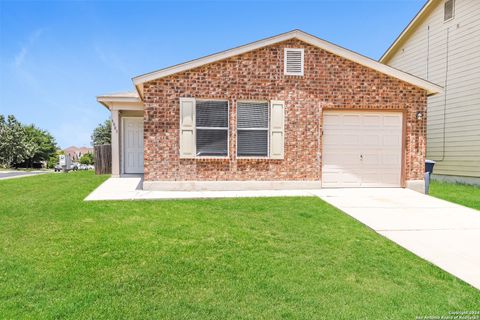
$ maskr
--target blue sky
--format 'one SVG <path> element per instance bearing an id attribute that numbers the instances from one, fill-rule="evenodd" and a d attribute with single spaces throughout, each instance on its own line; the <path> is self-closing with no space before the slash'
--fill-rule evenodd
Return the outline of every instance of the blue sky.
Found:
<path id="1" fill-rule="evenodd" d="M 370 1 L 281 1 L 243 2 L 223 1 L 207 2 L 201 1 L 177 2 L 143 1 L 90 1 L 86 2 L 46 1 L 25 2 L 0 0 L 0 114 L 13 114 L 23 123 L 33 123 L 53 134 L 61 147 L 89 145 L 91 132 L 96 125 L 109 117 L 109 112 L 94 100 L 97 95 L 133 89 L 131 77 L 297 28 L 377 60 L 421 7 L 426 0 Z"/>

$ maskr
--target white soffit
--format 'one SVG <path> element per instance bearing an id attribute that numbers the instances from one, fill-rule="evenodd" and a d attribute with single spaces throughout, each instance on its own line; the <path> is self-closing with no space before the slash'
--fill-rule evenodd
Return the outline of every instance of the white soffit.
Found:
<path id="1" fill-rule="evenodd" d="M 106 107 L 110 109 L 110 108 L 113 104 L 122 103 L 126 103 L 134 105 L 139 104 L 143 104 L 137 92 L 133 91 L 131 92 L 122 92 L 109 94 L 98 96 L 96 97 L 98 102 L 102 104 Z"/>

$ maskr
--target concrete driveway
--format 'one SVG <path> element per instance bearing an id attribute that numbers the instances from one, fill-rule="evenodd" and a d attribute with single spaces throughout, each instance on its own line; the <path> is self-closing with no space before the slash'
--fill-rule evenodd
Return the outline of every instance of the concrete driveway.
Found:
<path id="1" fill-rule="evenodd" d="M 324 189 L 312 192 L 325 201 L 338 208 L 392 241 L 479 289 L 480 289 L 480 211 L 468 208 L 406 189 L 393 188 L 385 189 Z"/>

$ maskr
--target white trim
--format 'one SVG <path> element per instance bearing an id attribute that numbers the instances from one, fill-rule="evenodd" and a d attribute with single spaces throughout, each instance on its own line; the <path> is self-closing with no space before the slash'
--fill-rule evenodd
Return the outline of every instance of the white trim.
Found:
<path id="1" fill-rule="evenodd" d="M 295 30 L 279 35 L 261 40 L 242 46 L 214 54 L 184 63 L 142 75 L 133 78 L 132 80 L 138 91 L 143 91 L 139 86 L 143 83 L 164 77 L 201 66 L 225 59 L 267 46 L 291 39 L 295 38 L 362 65 L 409 83 L 425 90 L 430 94 L 438 93 L 442 91 L 442 87 L 428 81 L 391 67 L 369 58 L 311 35 L 299 30 Z"/>
<path id="2" fill-rule="evenodd" d="M 284 75 L 293 76 L 304 76 L 304 49 L 302 48 L 284 48 Z M 301 73 L 288 72 L 287 69 L 287 53 L 288 51 L 292 51 L 301 52 Z"/>
<path id="3" fill-rule="evenodd" d="M 115 108 L 118 110 L 133 110 L 141 108 L 143 110 L 144 106 L 143 101 L 138 97 L 133 97 L 129 95 L 122 96 L 118 95 L 114 96 L 104 95 L 106 96 L 96 96 L 96 100 L 107 108 L 111 110 Z"/>
<path id="4" fill-rule="evenodd" d="M 143 111 L 144 109 L 144 105 L 142 104 L 134 104 L 130 103 L 126 104 L 120 103 L 115 103 L 111 105 L 110 105 L 109 109 L 111 110 L 128 111 Z"/>

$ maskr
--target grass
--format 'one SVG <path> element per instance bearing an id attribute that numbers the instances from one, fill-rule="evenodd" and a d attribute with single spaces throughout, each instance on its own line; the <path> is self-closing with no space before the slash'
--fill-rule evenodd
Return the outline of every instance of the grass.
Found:
<path id="1" fill-rule="evenodd" d="M 452 183 L 437 181 L 432 181 L 430 187 L 430 195 L 452 202 L 460 204 L 475 209 L 480 210 L 480 187 L 471 185 Z"/>
<path id="2" fill-rule="evenodd" d="M 417 316 L 448 315 L 448 311 L 479 310 L 480 292 L 382 237 L 317 198 L 273 198 L 124 202 L 82 202 L 83 198 L 106 178 L 85 171 L 65 174 L 51 174 L 19 179 L 0 181 L 0 316 L 9 319 L 140 319 L 225 319 L 229 318 L 296 319 L 413 319 Z"/>

